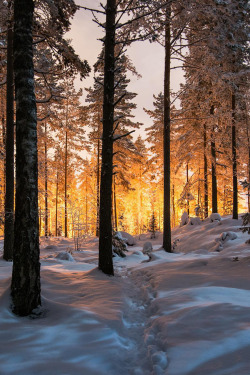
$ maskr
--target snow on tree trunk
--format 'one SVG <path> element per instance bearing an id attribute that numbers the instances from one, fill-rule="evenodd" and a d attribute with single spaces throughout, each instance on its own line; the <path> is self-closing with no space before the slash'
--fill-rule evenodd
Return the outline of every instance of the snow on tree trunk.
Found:
<path id="1" fill-rule="evenodd" d="M 101 181 L 100 192 L 100 225 L 99 248 L 99 269 L 103 271 L 105 274 L 114 275 L 112 255 L 112 187 L 113 165 L 113 138 L 114 108 L 114 90 L 115 48 L 115 28 L 116 6 L 116 0 L 107 0 L 106 11 L 106 26 L 105 49 L 104 72 L 104 90 L 103 113 L 103 128 L 102 151 Z"/>
<path id="2" fill-rule="evenodd" d="M 14 64 L 16 99 L 16 203 L 13 260 L 13 268 L 11 290 L 13 305 L 13 312 L 21 316 L 28 315 L 41 304 L 40 289 L 39 237 L 38 206 L 38 189 L 37 144 L 37 126 L 36 103 L 34 89 L 34 76 L 33 61 L 32 38 L 32 27 L 34 4 L 32 0 L 14 0 Z"/>

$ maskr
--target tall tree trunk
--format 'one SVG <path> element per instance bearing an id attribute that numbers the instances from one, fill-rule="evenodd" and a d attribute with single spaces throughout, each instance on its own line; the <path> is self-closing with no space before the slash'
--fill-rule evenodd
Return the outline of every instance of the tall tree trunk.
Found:
<path id="1" fill-rule="evenodd" d="M 248 124 L 247 122 L 246 126 L 247 124 L 246 130 L 247 128 L 247 137 L 248 153 L 248 185 L 249 183 L 248 192 L 248 198 L 247 196 L 248 202 L 248 211 L 250 214 L 250 134 Z"/>
<path id="2" fill-rule="evenodd" d="M 48 174 L 47 157 L 47 123 L 45 122 L 45 159 L 45 237 L 48 237 Z"/>
<path id="3" fill-rule="evenodd" d="M 164 214 L 163 233 L 163 247 L 166 252 L 172 252 L 171 241 L 171 196 L 170 173 L 170 102 L 170 78 L 171 46 L 171 32 L 170 27 L 171 5 L 167 5 L 166 12 L 165 39 L 165 60 L 164 83 L 164 135 L 163 133 L 164 141 L 164 203 L 164 209 L 163 216 Z"/>
<path id="4" fill-rule="evenodd" d="M 100 226 L 99 249 L 99 269 L 105 273 L 110 275 L 114 275 L 112 255 L 112 186 L 113 164 L 113 134 L 114 112 L 114 81 L 115 59 L 115 30 L 116 8 L 116 0 L 107 0 L 106 11 L 106 26 L 105 49 L 104 74 L 104 92 L 103 115 L 103 130 L 102 153 L 101 183 L 100 190 Z"/>
<path id="5" fill-rule="evenodd" d="M 87 173 L 86 175 L 85 191 L 85 214 L 86 230 L 86 234 L 88 234 L 88 184 Z"/>
<path id="6" fill-rule="evenodd" d="M 211 137 L 211 147 L 212 167 L 212 213 L 216 213 L 218 212 L 217 201 L 217 184 L 216 165 L 216 153 L 215 138 L 214 129 L 215 131 L 214 125 L 212 130 Z M 214 115 L 214 106 L 212 105 L 210 110 L 210 114 L 213 115 Z"/>
<path id="7" fill-rule="evenodd" d="M 57 168 L 56 186 L 56 210 L 55 225 L 55 235 L 57 238 L 58 234 L 58 191 L 59 177 L 59 173 Z"/>
<path id="8" fill-rule="evenodd" d="M 186 181 L 188 190 L 187 193 L 187 212 L 189 217 L 190 212 L 189 205 L 189 194 L 188 196 L 189 192 L 189 186 L 188 188 L 189 179 L 189 166 L 187 162 L 186 169 Z"/>
<path id="9" fill-rule="evenodd" d="M 114 224 L 115 230 L 117 233 L 118 229 L 117 216 L 117 211 L 116 196 L 116 181 L 115 176 L 114 174 L 113 187 L 114 185 L 113 189 L 113 193 L 114 207 Z"/>
<path id="10" fill-rule="evenodd" d="M 64 217 L 65 221 L 65 236 L 67 239 L 68 235 L 68 221 L 67 204 L 67 189 L 68 171 L 67 172 L 68 164 L 68 133 L 66 128 L 65 141 L 65 175 L 64 194 L 65 192 L 64 197 L 65 213 Z"/>
<path id="11" fill-rule="evenodd" d="M 7 87 L 6 110 L 6 148 L 5 171 L 5 182 L 6 186 L 5 193 L 5 215 L 4 238 L 4 249 L 3 258 L 8 261 L 8 260 L 12 260 L 13 256 L 14 236 L 14 83 L 13 60 L 13 28 L 12 21 L 9 21 L 7 35 Z"/>
<path id="12" fill-rule="evenodd" d="M 203 140 L 204 154 L 204 217 L 207 218 L 208 216 L 208 166 L 206 153 L 207 143 L 207 133 L 206 124 L 204 124 Z"/>
<path id="13" fill-rule="evenodd" d="M 100 201 L 100 144 L 99 133 L 98 131 L 98 135 L 97 154 L 97 160 L 96 179 L 96 194 L 97 202 L 96 221 L 96 236 L 99 237 L 99 225 L 100 227 L 99 221 Z"/>
<path id="14" fill-rule="evenodd" d="M 38 175 L 37 152 L 37 126 L 36 103 L 34 89 L 34 80 L 32 30 L 34 4 L 32 0 L 14 0 L 14 45 L 13 43 L 16 99 L 16 204 L 15 219 L 14 242 L 13 265 L 11 291 L 13 303 L 13 312 L 21 316 L 28 315 L 41 304 L 40 289 L 39 237 L 38 202 Z"/>
<path id="15" fill-rule="evenodd" d="M 201 196 L 200 185 L 200 168 L 199 166 L 198 175 L 198 184 L 197 197 L 197 201 L 198 201 L 197 203 L 199 207 L 200 205 Z"/>
<path id="16" fill-rule="evenodd" d="M 172 188 L 172 227 L 175 227 L 175 186 L 173 183 Z"/>
<path id="17" fill-rule="evenodd" d="M 237 158 L 236 131 L 236 113 L 235 115 L 236 103 L 235 95 L 233 92 L 232 97 L 232 156 L 233 164 L 232 162 L 233 176 L 233 219 L 238 219 L 238 192 L 237 173 Z"/>
<path id="18" fill-rule="evenodd" d="M 3 155 L 5 156 L 6 154 L 6 125 L 5 121 L 6 105 L 6 94 L 4 86 L 2 86 L 1 91 L 1 125 L 2 137 L 1 141 L 2 143 Z M 4 203 L 0 195 L 0 202 L 1 206 L 0 207 L 0 211 L 4 211 Z M 3 197 L 5 197 L 6 187 L 5 189 L 6 182 L 5 184 L 5 179 L 4 177 L 3 184 Z M 5 158 L 4 156 L 3 166 L 4 172 L 6 169 L 6 156 Z"/>

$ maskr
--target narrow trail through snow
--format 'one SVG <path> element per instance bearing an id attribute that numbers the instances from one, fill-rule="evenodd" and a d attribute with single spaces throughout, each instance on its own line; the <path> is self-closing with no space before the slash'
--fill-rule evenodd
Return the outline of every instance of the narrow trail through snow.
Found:
<path id="1" fill-rule="evenodd" d="M 162 347 L 160 333 L 154 325 L 154 317 L 157 312 L 153 303 L 155 299 L 156 295 L 153 275 L 148 270 L 131 270 L 124 266 L 116 266 L 116 273 L 124 279 L 123 287 L 123 291 L 126 303 L 123 314 L 123 325 L 124 329 L 123 334 L 126 338 L 128 342 L 128 350 L 124 360 L 128 375 L 162 375 L 166 374 L 167 360 L 166 353 Z"/>

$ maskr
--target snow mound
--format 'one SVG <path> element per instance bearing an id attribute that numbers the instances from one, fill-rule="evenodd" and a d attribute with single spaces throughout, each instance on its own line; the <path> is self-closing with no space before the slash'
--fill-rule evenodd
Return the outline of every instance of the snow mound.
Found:
<path id="1" fill-rule="evenodd" d="M 116 232 L 120 235 L 127 245 L 132 246 L 136 244 L 135 238 L 131 235 L 129 233 L 122 231 L 118 231 L 120 232 Z"/>
<path id="2" fill-rule="evenodd" d="M 181 217 L 180 226 L 181 227 L 187 224 L 188 224 L 189 217 L 187 212 L 185 211 L 182 215 Z"/>
<path id="3" fill-rule="evenodd" d="M 143 254 L 147 254 L 151 253 L 153 249 L 152 244 L 152 243 L 148 241 L 149 242 L 145 242 L 143 246 Z"/>
<path id="4" fill-rule="evenodd" d="M 61 252 L 57 254 L 55 258 L 61 260 L 63 260 L 73 262 L 75 261 L 71 254 L 67 252 Z"/>
<path id="5" fill-rule="evenodd" d="M 58 250 L 58 247 L 55 245 L 49 245 L 45 247 L 44 250 L 50 250 L 54 251 Z"/>
<path id="6" fill-rule="evenodd" d="M 238 238 L 237 234 L 234 232 L 228 231 L 230 232 L 223 232 L 220 237 L 220 240 L 224 243 L 231 240 L 234 240 Z"/>
<path id="7" fill-rule="evenodd" d="M 201 225 L 201 223 L 202 223 L 200 218 L 198 217 L 190 217 L 188 221 L 188 225 Z"/>
<path id="8" fill-rule="evenodd" d="M 221 221 L 221 217 L 220 214 L 216 213 L 212 213 L 209 218 L 210 220 L 210 222 L 218 221 L 219 223 Z"/>

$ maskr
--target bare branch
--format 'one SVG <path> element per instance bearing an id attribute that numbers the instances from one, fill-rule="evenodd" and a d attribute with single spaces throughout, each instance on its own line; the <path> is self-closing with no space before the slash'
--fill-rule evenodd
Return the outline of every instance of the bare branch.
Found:
<path id="1" fill-rule="evenodd" d="M 119 97 L 113 105 L 114 107 L 125 97 L 127 93 L 125 92 L 124 94 Z"/>
<path id="2" fill-rule="evenodd" d="M 82 9 L 97 13 L 100 13 L 105 15 L 107 13 L 105 12 L 97 9 L 91 8 L 90 8 L 78 5 L 77 7 Z"/>
<path id="3" fill-rule="evenodd" d="M 122 135 L 120 135 L 114 138 L 113 136 L 113 142 L 114 142 L 125 137 L 126 137 L 135 132 L 135 130 L 133 130 L 129 132 Z"/>

